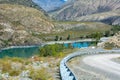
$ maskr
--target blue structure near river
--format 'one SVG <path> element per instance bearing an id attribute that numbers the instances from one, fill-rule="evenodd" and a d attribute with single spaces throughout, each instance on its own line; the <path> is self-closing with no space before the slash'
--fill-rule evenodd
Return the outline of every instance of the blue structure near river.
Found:
<path id="1" fill-rule="evenodd" d="M 64 43 L 64 46 L 67 47 L 71 46 L 71 47 L 75 48 L 79 48 L 91 46 L 89 45 L 92 43 L 88 42 L 76 42 L 72 43 Z"/>

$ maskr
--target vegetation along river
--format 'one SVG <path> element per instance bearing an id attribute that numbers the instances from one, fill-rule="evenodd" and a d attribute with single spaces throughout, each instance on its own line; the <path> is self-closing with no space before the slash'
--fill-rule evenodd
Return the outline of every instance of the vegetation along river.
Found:
<path id="1" fill-rule="evenodd" d="M 33 46 L 31 47 L 17 47 L 4 49 L 0 51 L 0 58 L 3 58 L 8 56 L 9 57 L 15 57 L 28 58 L 34 55 L 40 54 L 39 53 L 39 48 L 42 46 Z M 64 46 L 67 47 L 70 45 L 71 47 L 76 48 L 86 47 L 90 46 L 91 43 L 89 42 L 75 42 L 73 43 L 65 43 Z"/>

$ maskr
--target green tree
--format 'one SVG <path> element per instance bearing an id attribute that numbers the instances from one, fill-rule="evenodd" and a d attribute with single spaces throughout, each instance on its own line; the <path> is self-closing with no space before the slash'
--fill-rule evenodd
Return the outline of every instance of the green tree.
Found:
<path id="1" fill-rule="evenodd" d="M 62 40 L 62 37 L 60 37 L 60 40 Z"/>
<path id="2" fill-rule="evenodd" d="M 55 41 L 58 41 L 59 37 L 60 36 L 55 36 Z"/>
<path id="3" fill-rule="evenodd" d="M 70 35 L 68 35 L 67 40 L 70 40 Z"/>
<path id="4" fill-rule="evenodd" d="M 63 51 L 65 48 L 62 44 L 54 44 L 52 45 L 45 45 L 44 47 L 40 48 L 40 56 L 45 56 L 43 57 L 50 56 L 55 56 L 59 53 Z"/>

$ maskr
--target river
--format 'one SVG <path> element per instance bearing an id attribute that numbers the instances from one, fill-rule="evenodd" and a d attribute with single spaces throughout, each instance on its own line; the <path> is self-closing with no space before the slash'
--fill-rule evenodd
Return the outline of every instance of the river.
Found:
<path id="1" fill-rule="evenodd" d="M 28 58 L 34 55 L 38 55 L 40 53 L 39 50 L 39 48 L 42 46 L 34 46 L 32 47 L 17 47 L 9 48 L 1 50 L 0 54 L 0 58 L 9 57 L 15 57 Z M 77 48 L 86 47 L 90 46 L 90 42 L 75 42 L 71 43 L 64 43 L 64 46 L 67 47 L 70 45 L 74 48 Z"/>

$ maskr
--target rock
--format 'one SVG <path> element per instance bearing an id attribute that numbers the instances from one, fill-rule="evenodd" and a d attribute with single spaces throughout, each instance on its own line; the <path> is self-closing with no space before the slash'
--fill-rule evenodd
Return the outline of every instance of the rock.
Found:
<path id="1" fill-rule="evenodd" d="M 119 18 L 115 20 L 112 24 L 113 25 L 120 25 L 120 16 Z"/>
<path id="2" fill-rule="evenodd" d="M 14 70 L 22 70 L 20 69 L 24 66 L 23 65 L 22 63 L 18 63 L 17 61 L 17 63 L 13 62 L 11 64 L 11 68 Z"/>
<path id="3" fill-rule="evenodd" d="M 113 37 L 110 38 L 106 41 L 101 44 L 103 46 L 101 47 L 105 47 L 108 43 L 110 45 L 107 47 L 116 48 L 120 48 L 120 32 L 116 33 Z"/>

